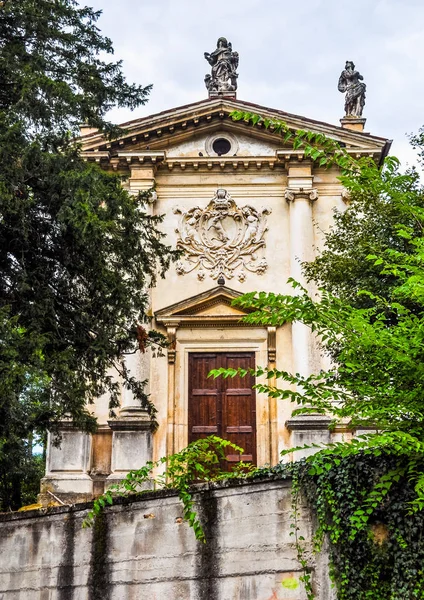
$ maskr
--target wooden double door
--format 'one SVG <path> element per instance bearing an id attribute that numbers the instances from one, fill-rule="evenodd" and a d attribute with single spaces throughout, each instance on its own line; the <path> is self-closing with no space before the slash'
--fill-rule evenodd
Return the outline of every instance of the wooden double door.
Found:
<path id="1" fill-rule="evenodd" d="M 188 411 L 189 442 L 212 435 L 216 435 L 232 442 L 243 448 L 244 452 L 241 457 L 243 461 L 256 464 L 256 404 L 255 391 L 251 388 L 254 384 L 254 377 L 248 374 L 244 378 L 237 375 L 233 378 L 214 377 L 208 377 L 209 372 L 213 369 L 224 368 L 241 368 L 246 369 L 255 368 L 255 356 L 253 352 L 210 352 L 206 353 L 189 353 L 189 388 Z M 234 454 L 229 451 L 226 458 L 230 462 L 237 462 L 241 459 L 239 454 Z"/>

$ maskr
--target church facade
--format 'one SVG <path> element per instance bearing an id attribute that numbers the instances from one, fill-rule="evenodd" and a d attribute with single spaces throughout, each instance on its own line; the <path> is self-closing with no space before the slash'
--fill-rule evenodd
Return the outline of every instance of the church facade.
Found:
<path id="1" fill-rule="evenodd" d="M 319 416 L 291 417 L 292 405 L 254 391 L 252 378 L 214 379 L 207 376 L 213 368 L 266 366 L 307 374 L 327 366 L 308 329 L 297 323 L 277 328 L 250 326 L 242 322 L 243 311 L 230 305 L 233 299 L 248 291 L 290 293 L 289 276 L 304 283 L 299 263 L 313 259 L 322 242 L 324 232 L 331 226 L 334 210 L 345 210 L 347 200 L 335 167 L 323 168 L 268 129 L 230 118 L 234 110 L 256 113 L 266 118 L 283 120 L 292 130 L 307 129 L 341 142 L 353 155 L 371 155 L 379 163 L 390 148 L 388 140 L 363 132 L 364 120 L 357 115 L 344 118 L 340 127 L 238 100 L 235 93 L 238 58 L 229 46 L 218 42 L 217 52 L 207 56 L 213 71 L 205 80 L 209 98 L 121 125 L 127 133 L 112 143 L 97 132 L 83 129 L 81 139 L 84 158 L 124 177 L 123 184 L 131 194 L 154 188 L 151 213 L 166 216 L 161 227 L 169 244 L 182 250 L 182 257 L 150 291 L 152 327 L 167 336 L 169 346 L 161 357 L 138 353 L 126 358 L 131 373 L 148 382 L 148 393 L 157 410 L 158 429 L 152 434 L 149 418 L 126 389 L 122 389 L 120 410 L 115 418 L 109 418 L 108 397 L 99 398 L 93 408 L 100 426 L 93 436 L 63 425 L 61 447 L 49 444 L 46 476 L 42 483 L 42 491 L 82 501 L 101 493 L 107 485 L 122 479 L 129 470 L 178 451 L 197 438 L 213 434 L 227 438 L 244 448 L 243 460 L 259 465 L 278 463 L 281 451 L 306 442 L 325 442 L 352 435 L 347 429 L 328 432 L 329 418 Z M 239 460 L 238 455 L 228 455 L 229 462 Z"/>

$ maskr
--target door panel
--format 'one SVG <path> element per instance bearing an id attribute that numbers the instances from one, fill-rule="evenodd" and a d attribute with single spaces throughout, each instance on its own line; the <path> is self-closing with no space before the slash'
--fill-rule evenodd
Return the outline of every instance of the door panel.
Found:
<path id="1" fill-rule="evenodd" d="M 189 442 L 214 434 L 219 436 L 220 423 L 219 391 L 216 380 L 207 377 L 208 373 L 213 369 L 217 368 L 217 354 L 198 354 L 194 355 L 190 355 L 189 368 L 189 379 L 190 383 L 189 396 L 189 413 L 188 417 L 189 435 Z"/>
<path id="2" fill-rule="evenodd" d="M 252 388 L 255 379 L 251 376 L 228 378 L 219 377 L 215 380 L 207 377 L 209 370 L 222 367 L 227 368 L 240 368 L 247 369 L 255 367 L 254 353 L 193 353 L 189 355 L 189 442 L 215 434 L 236 444 L 244 449 L 244 453 L 241 458 L 246 462 L 256 463 L 256 403 L 255 394 Z M 231 462 L 238 462 L 240 458 L 239 454 L 230 454 L 226 458 Z"/>

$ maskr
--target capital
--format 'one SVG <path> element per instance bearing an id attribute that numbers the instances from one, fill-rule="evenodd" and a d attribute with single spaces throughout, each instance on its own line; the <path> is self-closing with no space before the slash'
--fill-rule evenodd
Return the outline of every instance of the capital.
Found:
<path id="1" fill-rule="evenodd" d="M 318 199 L 318 193 L 317 189 L 313 188 L 287 188 L 285 191 L 284 196 L 287 202 L 293 202 L 297 199 L 304 199 L 308 200 L 312 203 Z"/>

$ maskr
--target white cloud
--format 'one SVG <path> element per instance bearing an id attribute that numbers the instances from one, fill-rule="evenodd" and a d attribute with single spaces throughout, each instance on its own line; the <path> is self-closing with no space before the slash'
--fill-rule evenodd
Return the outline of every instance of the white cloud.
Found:
<path id="1" fill-rule="evenodd" d="M 337 80 L 346 60 L 353 60 L 365 79 L 367 86 L 367 101 L 364 114 L 367 119 L 366 129 L 373 133 L 394 139 L 398 155 L 406 160 L 411 158 L 404 132 L 415 132 L 424 122 L 421 99 L 424 95 L 424 70 L 422 58 L 424 54 L 424 3 L 419 0 L 357 0 L 353 6 L 350 0 L 311 0 L 294 3 L 288 0 L 230 0 L 223 4 L 202 3 L 197 0 L 87 0 L 88 4 L 104 11 L 99 23 L 101 30 L 113 40 L 117 59 L 122 58 L 127 79 L 143 84 L 154 83 L 149 103 L 131 116 L 128 111 L 112 111 L 112 118 L 122 121 L 202 99 L 206 97 L 203 79 L 209 68 L 202 53 L 214 49 L 218 37 L 223 35 L 229 38 L 240 55 L 239 97 L 252 102 L 338 124 L 343 114 L 343 96 L 337 91 Z"/>

